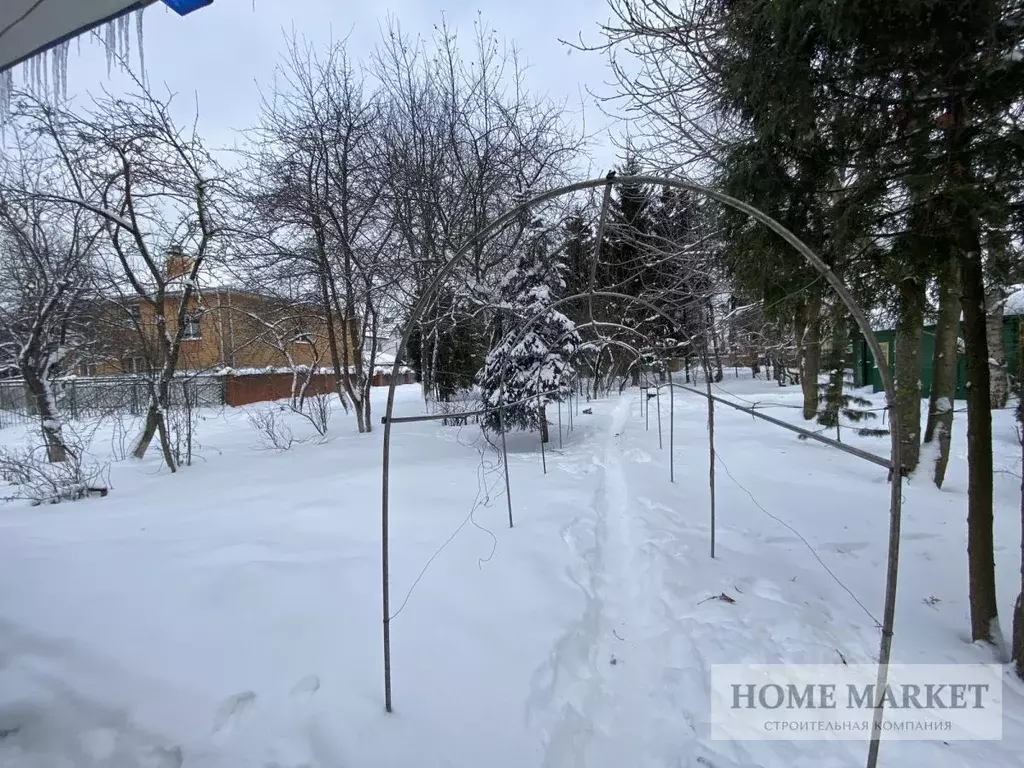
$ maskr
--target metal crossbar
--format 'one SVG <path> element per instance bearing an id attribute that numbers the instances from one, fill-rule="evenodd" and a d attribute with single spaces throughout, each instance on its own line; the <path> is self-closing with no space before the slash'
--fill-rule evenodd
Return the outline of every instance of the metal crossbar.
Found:
<path id="1" fill-rule="evenodd" d="M 391 424 L 466 418 L 484 415 L 490 412 L 494 412 L 530 402 L 536 399 L 561 392 L 560 388 L 536 394 L 517 401 L 479 410 L 454 413 L 438 414 L 404 417 L 391 417 L 390 419 L 386 416 L 381 417 L 381 424 L 393 423 Z"/>
<path id="2" fill-rule="evenodd" d="M 754 408 L 748 408 L 737 404 L 718 396 L 713 395 L 685 385 L 674 384 L 679 388 L 704 397 L 789 430 L 808 438 L 830 446 L 887 469 L 891 469 L 891 464 L 889 460 L 877 455 L 840 442 L 835 440 L 756 411 Z"/>

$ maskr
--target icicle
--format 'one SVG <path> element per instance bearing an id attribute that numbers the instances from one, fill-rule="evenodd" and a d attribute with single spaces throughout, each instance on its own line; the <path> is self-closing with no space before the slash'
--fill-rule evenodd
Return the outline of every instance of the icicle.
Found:
<path id="1" fill-rule="evenodd" d="M 116 49 L 116 27 L 114 22 L 108 22 L 105 27 L 105 42 L 108 76 L 109 77 L 112 71 L 114 57 L 114 53 Z"/>
<path id="2" fill-rule="evenodd" d="M 55 91 L 60 101 L 66 101 L 68 89 L 67 79 L 68 71 L 68 60 L 70 48 L 70 41 L 65 41 L 57 46 L 55 53 L 55 59 L 57 63 L 55 70 Z"/>
<path id="3" fill-rule="evenodd" d="M 130 20 L 127 15 L 121 17 L 117 20 L 118 28 L 118 54 L 122 61 L 122 68 L 128 69 L 130 62 L 130 28 L 129 24 Z"/>
<path id="4" fill-rule="evenodd" d="M 0 132 L 10 119 L 11 109 L 11 101 L 14 87 L 13 78 L 13 71 L 10 69 L 0 74 Z"/>
<path id="5" fill-rule="evenodd" d="M 41 57 L 41 66 L 43 78 L 43 98 L 48 100 L 51 98 L 50 77 L 50 68 L 48 60 L 53 58 L 50 51 L 44 51 Z"/>
<path id="6" fill-rule="evenodd" d="M 134 12 L 136 23 L 137 37 L 140 65 L 140 78 L 145 86 L 147 80 L 144 54 L 143 39 L 143 16 L 145 7 Z"/>
<path id="7" fill-rule="evenodd" d="M 61 43 L 54 48 L 51 58 L 52 101 L 54 106 L 57 107 L 61 101 L 62 93 L 60 73 L 61 59 L 61 47 L 65 44 Z"/>

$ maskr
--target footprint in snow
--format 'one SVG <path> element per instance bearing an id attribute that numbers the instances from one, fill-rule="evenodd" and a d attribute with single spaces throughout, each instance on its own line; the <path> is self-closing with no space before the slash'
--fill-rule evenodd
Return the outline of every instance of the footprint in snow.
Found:
<path id="1" fill-rule="evenodd" d="M 314 674 L 310 674 L 299 680 L 291 690 L 291 695 L 295 698 L 310 698 L 319 690 L 320 684 L 320 680 L 318 676 Z"/>
<path id="2" fill-rule="evenodd" d="M 869 544 L 864 542 L 840 542 L 836 543 L 830 543 L 825 545 L 828 549 L 837 553 L 838 554 L 852 554 L 869 546 Z"/>
<path id="3" fill-rule="evenodd" d="M 635 463 L 647 463 L 652 461 L 651 455 L 643 450 L 634 448 L 626 452 L 626 458 Z"/>
<path id="4" fill-rule="evenodd" d="M 213 732 L 218 733 L 229 727 L 235 720 L 252 706 L 256 699 L 256 694 L 252 691 L 246 691 L 231 696 L 222 703 L 217 712 L 214 719 Z"/>

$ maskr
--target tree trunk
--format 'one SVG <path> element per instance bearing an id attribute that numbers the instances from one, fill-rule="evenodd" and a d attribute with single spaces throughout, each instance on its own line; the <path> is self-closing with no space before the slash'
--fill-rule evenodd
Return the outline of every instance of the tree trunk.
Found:
<path id="1" fill-rule="evenodd" d="M 363 389 L 364 415 L 365 427 L 365 432 L 369 433 L 373 431 L 372 416 L 372 408 L 371 397 L 373 382 L 372 384 L 372 377 L 366 379 Z"/>
<path id="2" fill-rule="evenodd" d="M 327 276 L 322 263 L 318 270 L 318 278 L 321 304 L 325 313 L 329 352 L 335 377 L 335 386 L 339 399 L 344 410 L 348 412 L 348 404 L 343 389 L 343 380 L 336 331 L 333 320 L 334 316 L 331 306 Z"/>
<path id="3" fill-rule="evenodd" d="M 961 277 L 966 355 L 968 428 L 967 435 L 968 463 L 968 549 L 972 640 L 994 642 L 997 623 L 993 530 L 993 466 L 988 351 L 985 316 L 985 295 L 979 245 L 976 233 L 969 231 L 967 247 L 961 247 L 958 257 Z"/>
<path id="4" fill-rule="evenodd" d="M 541 442 L 545 444 L 549 442 L 549 433 L 548 424 L 546 416 L 546 407 L 543 405 L 539 407 L 539 413 L 541 437 Z"/>
<path id="5" fill-rule="evenodd" d="M 828 359 L 828 382 L 826 390 L 824 407 L 819 415 L 818 422 L 824 426 L 835 427 L 837 431 L 837 440 L 839 439 L 840 421 L 844 403 L 845 367 L 846 361 L 845 356 L 849 338 L 845 312 L 845 308 L 840 302 L 833 312 L 832 329 Z"/>
<path id="6" fill-rule="evenodd" d="M 959 270 L 956 260 L 951 258 L 939 274 L 939 310 L 934 343 L 933 372 L 924 442 L 929 443 L 937 437 L 938 450 L 933 468 L 933 481 L 938 488 L 942 487 L 949 457 L 957 379 L 958 345 L 960 318 L 960 287 Z"/>
<path id="7" fill-rule="evenodd" d="M 797 365 L 802 368 L 804 356 L 804 348 L 807 325 L 807 316 L 806 305 L 801 304 L 795 311 L 793 329 L 796 351 Z M 780 386 L 782 386 L 782 380 L 778 373 L 778 369 L 776 367 L 775 377 L 778 381 Z M 806 401 L 803 408 L 806 415 Z"/>
<path id="8" fill-rule="evenodd" d="M 924 314 L 926 300 L 925 281 L 916 277 L 910 277 L 899 281 L 898 317 L 895 335 L 895 384 L 896 392 L 895 407 L 899 412 L 901 453 L 902 464 L 905 472 L 912 473 L 916 470 L 920 457 L 921 427 L 921 348 L 923 336 Z"/>
<path id="9" fill-rule="evenodd" d="M 718 334 L 715 328 L 715 318 L 713 305 L 709 303 L 708 309 L 709 313 L 709 322 L 708 333 L 711 337 L 712 345 L 712 351 L 715 361 L 715 369 L 714 380 L 717 384 L 723 381 L 724 375 L 720 353 L 718 339 Z M 706 372 L 710 376 L 710 369 Z"/>
<path id="10" fill-rule="evenodd" d="M 803 337 L 799 342 L 798 348 L 802 352 L 800 356 L 800 378 L 803 396 L 803 416 L 805 420 L 814 419 L 817 413 L 819 396 L 818 382 L 821 360 L 821 299 L 814 298 L 804 306 Z"/>
<path id="11" fill-rule="evenodd" d="M 159 411 L 155 403 L 151 402 L 147 411 L 146 422 L 143 430 L 136 442 L 132 452 L 133 457 L 137 459 L 143 459 L 157 431 Z"/>
<path id="12" fill-rule="evenodd" d="M 165 463 L 172 473 L 177 472 L 177 464 L 171 449 L 166 420 L 162 411 L 157 414 L 157 431 L 159 436 L 161 449 L 164 457 Z"/>
<path id="13" fill-rule="evenodd" d="M 986 332 L 989 352 L 990 386 L 990 408 L 1001 409 L 1006 406 L 1009 392 L 1009 379 L 1005 361 L 1005 353 L 1003 339 L 1003 311 L 1005 296 L 1001 286 L 992 286 L 985 292 L 986 318 Z"/>
<path id="14" fill-rule="evenodd" d="M 1022 472 L 1020 509 L 1022 525 L 1021 558 L 1021 589 L 1015 604 L 1013 620 L 1012 647 L 1012 656 L 1017 674 L 1020 678 L 1024 679 L 1024 410 L 1018 404 L 1018 422 L 1022 452 L 1021 468 Z"/>
<path id="15" fill-rule="evenodd" d="M 33 370 L 22 369 L 22 374 L 26 385 L 33 399 L 36 412 L 39 417 L 42 434 L 46 445 L 48 462 L 64 462 L 67 457 L 67 452 L 63 437 L 60 418 L 47 381 Z"/>

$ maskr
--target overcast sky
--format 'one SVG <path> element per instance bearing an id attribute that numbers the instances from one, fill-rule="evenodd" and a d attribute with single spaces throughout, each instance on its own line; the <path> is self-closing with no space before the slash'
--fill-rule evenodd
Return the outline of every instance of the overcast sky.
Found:
<path id="1" fill-rule="evenodd" d="M 609 132 L 619 130 L 597 107 L 586 89 L 608 93 L 608 75 L 602 55 L 569 50 L 558 39 L 577 39 L 581 32 L 589 42 L 598 40 L 598 23 L 609 16 L 605 0 L 394 0 L 254 0 L 214 0 L 214 4 L 183 18 L 157 4 L 144 12 L 146 71 L 154 91 L 163 83 L 176 94 L 178 116 L 191 116 L 198 100 L 201 130 L 213 146 L 225 147 L 236 143 L 235 130 L 254 124 L 259 104 L 258 83 L 269 83 L 282 50 L 284 30 L 293 29 L 315 43 L 347 37 L 351 58 L 365 61 L 378 39 L 381 25 L 391 13 L 409 33 L 429 34 L 442 15 L 467 39 L 478 14 L 502 36 L 515 42 L 528 63 L 529 87 L 558 101 L 567 100 L 574 118 L 593 136 L 594 175 L 599 175 L 616 159 Z M 127 80 L 116 72 L 108 78 L 103 46 L 86 38 L 80 49 L 73 43 L 69 63 L 69 94 L 83 95 L 103 85 L 116 92 L 127 87 Z M 131 26 L 131 59 L 136 68 L 139 64 L 134 19 Z"/>

